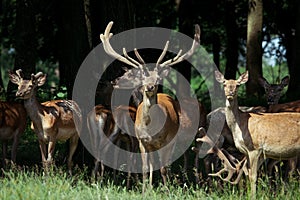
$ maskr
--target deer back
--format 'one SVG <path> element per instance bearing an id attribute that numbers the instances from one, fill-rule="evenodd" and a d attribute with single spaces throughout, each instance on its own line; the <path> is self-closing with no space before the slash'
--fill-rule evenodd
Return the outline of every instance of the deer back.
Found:
<path id="1" fill-rule="evenodd" d="M 268 109 L 268 112 L 272 113 L 279 112 L 300 112 L 300 100 L 296 101 L 290 102 L 287 103 L 279 104 L 270 105 Z"/>
<path id="2" fill-rule="evenodd" d="M 247 124 L 249 132 L 251 133 L 251 137 L 254 148 L 258 149 L 261 148 L 268 157 L 275 158 L 285 159 L 290 158 L 300 153 L 300 113 L 269 113 L 257 114 L 251 113 Z"/>
<path id="3" fill-rule="evenodd" d="M 74 117 L 73 119 L 73 114 L 76 114 L 80 112 L 77 108 L 74 112 L 74 108 L 71 108 L 69 104 L 70 102 L 74 103 L 76 102 L 65 100 L 50 100 L 52 101 L 43 102 L 41 108 L 40 112 L 42 116 L 43 115 L 45 119 L 42 121 L 47 121 L 47 127 L 71 128 L 75 128 Z"/>

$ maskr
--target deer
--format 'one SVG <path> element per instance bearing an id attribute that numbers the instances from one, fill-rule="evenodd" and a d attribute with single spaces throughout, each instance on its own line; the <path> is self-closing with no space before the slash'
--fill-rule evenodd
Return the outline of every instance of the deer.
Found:
<path id="1" fill-rule="evenodd" d="M 93 110 L 88 113 L 87 118 L 87 126 L 90 134 L 91 142 L 93 149 L 93 155 L 95 155 L 95 166 L 92 172 L 92 178 L 96 177 L 98 173 L 100 164 L 101 169 L 100 178 L 102 179 L 104 175 L 104 171 L 105 167 L 101 159 L 101 157 L 106 155 L 109 149 L 109 139 L 112 143 L 116 143 L 119 147 L 122 140 L 126 145 L 126 151 L 137 152 L 138 145 L 135 137 L 132 136 L 128 133 L 132 133 L 133 126 L 132 128 L 129 124 L 134 124 L 136 112 L 136 108 L 132 106 L 121 105 L 117 107 L 112 111 L 108 109 L 104 106 L 99 104 L 95 106 Z M 130 186 L 131 170 L 132 169 L 128 168 L 127 184 L 127 188 L 131 187 Z M 133 162 L 132 157 L 128 157 L 128 162 Z M 127 166 L 130 167 L 132 163 L 127 163 Z M 114 172 L 114 179 L 116 179 L 115 174 L 115 169 Z M 131 123 L 127 120 L 132 120 L 132 123 Z M 113 156 L 116 157 L 117 155 Z"/>
<path id="2" fill-rule="evenodd" d="M 289 83 L 289 76 L 285 76 L 281 81 L 279 84 L 270 84 L 264 77 L 260 77 L 258 80 L 259 84 L 264 88 L 267 101 L 267 103 L 269 106 L 267 110 L 267 112 L 273 113 L 280 112 L 300 112 L 300 100 L 284 103 L 279 104 L 279 100 L 283 91 L 283 90 Z"/>
<path id="3" fill-rule="evenodd" d="M 245 113 L 239 110 L 237 96 L 238 89 L 240 85 L 246 83 L 248 80 L 248 71 L 244 72 L 237 80 L 227 80 L 221 72 L 215 70 L 215 77 L 217 81 L 223 85 L 225 96 L 225 114 L 227 123 L 232 133 L 235 145 L 238 150 L 246 156 L 247 165 L 252 197 L 255 197 L 256 193 L 257 172 L 264 159 L 269 158 L 281 160 L 291 159 L 300 153 L 300 113 Z"/>
<path id="4" fill-rule="evenodd" d="M 258 81 L 260 85 L 264 88 L 268 106 L 268 108 L 266 112 L 272 113 L 285 112 L 300 112 L 300 100 L 284 103 L 279 104 L 279 101 L 285 87 L 288 86 L 289 82 L 289 76 L 285 76 L 281 81 L 279 84 L 271 84 L 263 77 L 259 77 Z M 288 171 L 289 176 L 291 176 L 295 170 L 296 166 L 299 161 L 299 160 L 298 156 L 294 158 L 289 160 L 288 161 Z M 271 161 L 268 165 L 268 172 L 270 173 L 275 165 L 275 164 L 279 162 L 279 161 L 274 160 L 276 161 Z"/>
<path id="5" fill-rule="evenodd" d="M 267 104 L 271 106 L 272 105 L 277 105 L 279 102 L 280 98 L 282 95 L 284 89 L 289 83 L 289 76 L 285 76 L 281 81 L 279 84 L 271 84 L 263 77 L 259 77 L 258 79 L 258 83 L 264 88 L 266 96 Z"/>
<path id="6" fill-rule="evenodd" d="M 5 168 L 7 164 L 7 144 L 9 140 L 12 140 L 11 161 L 12 165 L 16 164 L 17 149 L 19 144 L 20 139 L 24 132 L 26 127 L 26 123 L 27 115 L 26 111 L 22 103 L 6 101 L 0 101 L 0 117 L 1 121 L 0 126 L 0 139 L 2 142 L 2 159 L 3 167 Z"/>
<path id="7" fill-rule="evenodd" d="M 123 48 L 123 56 L 117 53 L 112 47 L 110 43 L 110 39 L 112 36 L 111 29 L 114 22 L 109 22 L 104 33 L 100 35 L 100 36 L 105 52 L 112 57 L 132 67 L 131 69 L 127 69 L 123 76 L 117 78 L 114 82 L 114 88 L 134 88 L 142 85 L 141 90 L 144 98 L 137 108 L 135 124 L 135 132 L 139 145 L 142 161 L 143 185 L 143 192 L 145 191 L 146 181 L 148 177 L 146 172 L 150 171 L 149 180 L 149 185 L 152 186 L 153 172 L 153 157 L 151 156 L 148 163 L 148 156 L 151 152 L 159 150 L 163 147 L 166 149 L 159 151 L 160 165 L 160 171 L 164 185 L 167 185 L 167 166 L 169 163 L 175 143 L 173 139 L 176 135 L 179 127 L 179 116 L 178 105 L 172 97 L 163 93 L 158 93 L 158 85 L 161 80 L 168 75 L 171 66 L 183 61 L 193 54 L 200 41 L 200 27 L 196 25 L 193 43 L 191 49 L 182 55 L 181 49 L 178 54 L 173 58 L 161 63 L 168 49 L 169 42 L 167 41 L 162 53 L 157 61 L 154 69 L 150 70 L 136 49 L 133 49 L 138 61 L 130 57 L 127 53 L 125 48 Z"/>
<path id="8" fill-rule="evenodd" d="M 69 153 L 67 161 L 68 170 L 69 174 L 72 174 L 72 166 L 73 164 L 72 159 L 78 144 L 80 130 L 77 130 L 75 123 L 81 123 L 81 112 L 76 102 L 69 100 L 52 100 L 41 103 L 38 100 L 36 96 L 37 88 L 43 85 L 46 81 L 46 75 L 41 72 L 35 74 L 31 74 L 31 79 L 25 79 L 21 69 L 15 71 L 15 73 L 12 71 L 9 72 L 9 77 L 10 81 L 19 87 L 15 95 L 19 98 L 24 99 L 24 106 L 32 122 L 31 124 L 31 128 L 37 136 L 42 159 L 43 166 L 46 170 L 54 161 L 53 156 L 54 155 L 55 145 L 57 141 L 63 141 L 70 140 Z"/>

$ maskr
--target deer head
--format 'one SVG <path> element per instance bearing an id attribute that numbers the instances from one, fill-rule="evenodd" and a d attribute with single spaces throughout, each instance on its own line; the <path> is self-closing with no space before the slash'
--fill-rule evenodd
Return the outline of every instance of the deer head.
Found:
<path id="1" fill-rule="evenodd" d="M 236 95 L 237 97 L 238 88 L 240 85 L 246 83 L 248 80 L 248 71 L 244 72 L 237 80 L 227 80 L 225 79 L 223 74 L 218 71 L 215 71 L 215 77 L 218 82 L 223 84 L 226 98 L 230 101 L 234 99 L 235 99 Z"/>
<path id="2" fill-rule="evenodd" d="M 267 102 L 269 105 L 278 104 L 280 98 L 282 94 L 283 89 L 289 84 L 289 76 L 285 76 L 281 81 L 281 83 L 277 84 L 270 84 L 265 78 L 261 77 L 258 80 L 259 83 L 265 90 Z"/>
<path id="3" fill-rule="evenodd" d="M 161 63 L 167 51 L 169 45 L 169 41 L 167 41 L 164 48 L 162 53 L 158 59 L 155 66 L 153 70 L 148 67 L 136 49 L 134 49 L 135 56 L 137 57 L 137 61 L 130 57 L 128 55 L 125 48 L 123 48 L 123 56 L 114 51 L 109 41 L 112 36 L 112 33 L 110 33 L 111 27 L 112 29 L 113 22 L 110 22 L 107 26 L 104 33 L 99 36 L 103 44 L 104 49 L 106 53 L 120 61 L 133 67 L 132 69 L 125 68 L 126 73 L 125 71 L 124 75 L 116 79 L 113 83 L 115 88 L 131 89 L 137 87 L 142 86 L 142 90 L 144 94 L 150 97 L 157 93 L 157 87 L 160 81 L 169 74 L 170 66 L 174 65 L 186 59 L 191 56 L 199 45 L 200 41 L 200 29 L 199 25 L 195 25 L 195 31 L 194 40 L 191 49 L 181 56 L 182 50 L 179 51 L 177 55 L 173 58 Z"/>
<path id="4" fill-rule="evenodd" d="M 38 86 L 42 86 L 45 83 L 46 79 L 46 75 L 41 72 L 38 72 L 36 75 L 32 74 L 30 80 L 24 80 L 23 77 L 24 77 L 21 69 L 18 70 L 17 69 L 15 74 L 13 71 L 9 71 L 9 78 L 11 82 L 17 85 L 18 85 L 18 91 L 16 92 L 16 96 L 24 99 L 28 99 L 32 97 Z"/>

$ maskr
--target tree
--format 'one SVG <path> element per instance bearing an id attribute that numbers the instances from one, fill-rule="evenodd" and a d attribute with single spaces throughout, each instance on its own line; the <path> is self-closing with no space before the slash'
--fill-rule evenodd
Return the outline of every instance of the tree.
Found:
<path id="1" fill-rule="evenodd" d="M 59 66 L 60 76 L 60 86 L 67 86 L 68 98 L 71 98 L 72 96 L 73 85 L 75 80 L 77 71 L 90 50 L 85 19 L 84 10 L 84 3 L 80 0 L 62 0 L 56 2 L 58 10 L 57 22 L 58 30 L 57 41 Z"/>
<path id="2" fill-rule="evenodd" d="M 293 39 L 294 45 L 291 47 L 295 47 L 294 48 L 292 52 L 293 54 L 292 56 L 293 62 L 290 66 L 289 64 L 290 82 L 289 87 L 287 92 L 287 96 L 292 100 L 295 100 L 300 98 L 300 81 L 299 77 L 300 71 L 300 48 L 298 44 L 300 43 L 300 2 L 298 1 L 296 1 L 296 7 L 295 5 L 296 13 L 296 24 L 295 28 L 294 41 Z"/>
<path id="3" fill-rule="evenodd" d="M 17 0 L 16 3 L 16 24 L 13 43 L 15 50 L 15 59 L 14 70 L 22 69 L 25 77 L 29 77 L 31 73 L 35 72 L 35 66 L 37 58 L 37 54 L 36 50 L 37 44 L 35 36 L 36 35 L 35 26 L 35 16 L 33 7 L 36 1 L 32 0 Z M 7 90 L 7 99 L 10 100 L 15 98 L 14 90 L 15 86 L 9 82 Z"/>
<path id="4" fill-rule="evenodd" d="M 263 4 L 262 0 L 249 0 L 249 7 L 247 23 L 247 48 L 246 63 L 246 67 L 249 72 L 249 80 L 246 85 L 246 91 L 249 96 L 260 94 L 263 92 L 261 88 L 258 83 L 258 77 L 262 75 L 262 33 L 263 11 Z"/>
<path id="5" fill-rule="evenodd" d="M 224 74 L 227 79 L 235 79 L 236 77 L 237 68 L 238 64 L 238 55 L 239 45 L 238 38 L 239 40 L 238 34 L 238 30 L 236 14 L 236 3 L 234 0 L 232 1 L 226 1 L 225 21 L 225 25 L 227 36 L 227 40 L 225 53 L 226 57 L 226 63 L 225 74 Z"/>

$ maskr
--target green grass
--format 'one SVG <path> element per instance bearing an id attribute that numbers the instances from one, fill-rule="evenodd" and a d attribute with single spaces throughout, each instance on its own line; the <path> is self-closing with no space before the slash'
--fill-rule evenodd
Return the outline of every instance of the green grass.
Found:
<path id="1" fill-rule="evenodd" d="M 82 199 L 86 200 L 91 199 L 146 199 L 168 199 L 172 200 L 191 199 L 242 199 L 250 199 L 249 191 L 246 189 L 248 185 L 237 186 L 233 186 L 227 183 L 215 181 L 209 186 L 199 186 L 195 187 L 189 186 L 179 186 L 175 184 L 170 184 L 167 190 L 164 186 L 153 187 L 153 189 L 148 189 L 143 195 L 141 192 L 141 185 L 136 186 L 131 190 L 127 190 L 125 187 L 111 183 L 109 180 L 105 180 L 101 183 L 91 183 L 86 177 L 86 172 L 77 172 L 71 177 L 65 174 L 62 170 L 58 169 L 46 176 L 35 170 L 22 170 L 12 170 L 3 173 L 3 176 L 0 180 L 0 199 L 4 200 L 9 199 L 15 200 L 20 199 L 73 199 Z M 285 183 L 279 180 L 272 184 L 268 181 L 258 179 L 257 199 L 300 199 L 300 187 L 299 180 L 293 178 L 289 183 Z"/>

